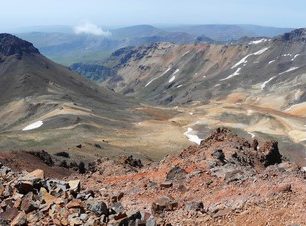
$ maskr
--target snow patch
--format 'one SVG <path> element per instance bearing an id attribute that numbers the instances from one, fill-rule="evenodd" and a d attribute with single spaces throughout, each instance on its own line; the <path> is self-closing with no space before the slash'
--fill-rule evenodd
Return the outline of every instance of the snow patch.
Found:
<path id="1" fill-rule="evenodd" d="M 29 125 L 22 129 L 22 131 L 26 131 L 33 130 L 39 128 L 43 125 L 43 121 L 39 121 L 35 122 Z"/>
<path id="2" fill-rule="evenodd" d="M 272 77 L 266 81 L 261 85 L 261 90 L 265 90 L 264 89 L 269 82 L 273 80 L 276 76 L 274 76 Z"/>
<path id="3" fill-rule="evenodd" d="M 174 81 L 176 77 L 174 76 L 172 76 L 169 81 L 169 83 L 173 82 Z"/>
<path id="4" fill-rule="evenodd" d="M 277 60 L 271 60 L 273 61 L 269 61 L 268 64 L 271 64 L 275 62 Z"/>
<path id="5" fill-rule="evenodd" d="M 178 85 L 177 88 L 179 88 L 183 86 L 184 85 Z"/>
<path id="6" fill-rule="evenodd" d="M 186 52 L 181 56 L 183 57 L 187 55 L 189 52 L 190 54 L 190 50 Z"/>
<path id="7" fill-rule="evenodd" d="M 293 61 L 299 56 L 301 55 L 299 54 L 297 54 L 290 60 Z"/>
<path id="8" fill-rule="evenodd" d="M 154 78 L 148 82 L 145 86 L 146 87 L 152 83 L 154 81 L 159 78 L 163 76 L 172 69 L 171 68 L 170 66 L 166 71 L 159 76 L 155 78 Z"/>
<path id="9" fill-rule="evenodd" d="M 174 81 L 176 77 L 175 74 L 177 74 L 180 70 L 181 69 L 176 69 L 174 73 L 173 72 L 171 79 L 170 77 L 169 83 L 173 82 Z"/>
<path id="10" fill-rule="evenodd" d="M 283 72 L 279 73 L 279 75 L 280 75 L 293 71 L 298 69 L 300 67 L 292 67 L 287 70 Z"/>
<path id="11" fill-rule="evenodd" d="M 220 80 L 221 81 L 223 81 L 229 79 L 238 75 L 240 75 L 241 68 L 238 68 L 234 73 L 225 78 Z"/>
<path id="12" fill-rule="evenodd" d="M 243 58 L 230 69 L 233 69 L 237 67 L 242 64 L 246 64 L 247 62 L 247 58 L 249 58 L 251 56 L 255 55 L 255 56 L 263 54 L 263 53 L 269 49 L 269 47 L 265 47 L 267 48 L 264 48 L 254 53 L 249 54 Z"/>
<path id="13" fill-rule="evenodd" d="M 173 75 L 177 74 L 180 70 L 181 69 L 176 69 L 174 73 L 173 74 Z"/>
<path id="14" fill-rule="evenodd" d="M 248 132 L 248 134 L 250 134 L 253 140 L 254 137 L 255 139 L 255 134 L 251 132 Z"/>
<path id="15" fill-rule="evenodd" d="M 196 134 L 195 135 L 192 128 L 188 128 L 188 129 L 184 134 L 188 139 L 188 140 L 197 144 L 200 145 L 202 140 L 204 139 L 200 139 Z"/>
<path id="16" fill-rule="evenodd" d="M 249 45 L 256 44 L 254 45 L 259 44 L 263 42 L 269 41 L 269 40 L 264 38 L 262 39 L 256 40 L 249 42 Z"/>

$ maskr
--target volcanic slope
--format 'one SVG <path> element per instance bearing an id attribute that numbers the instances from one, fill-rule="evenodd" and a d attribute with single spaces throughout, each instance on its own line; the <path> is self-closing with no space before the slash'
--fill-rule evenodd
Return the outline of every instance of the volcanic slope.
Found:
<path id="1" fill-rule="evenodd" d="M 286 107 L 292 104 L 304 101 L 305 75 L 305 43 L 306 29 L 299 29 L 273 39 L 263 38 L 253 39 L 239 44 L 225 45 L 211 45 L 207 44 L 189 45 L 177 45 L 169 43 L 160 43 L 138 48 L 127 48 L 116 51 L 103 65 L 117 70 L 116 75 L 109 78 L 105 83 L 116 90 L 122 93 L 141 97 L 159 104 L 169 104 L 173 105 L 187 103 L 193 101 L 204 101 L 222 98 L 233 92 L 242 91 L 249 96 L 255 96 L 261 99 L 268 94 L 273 94 L 277 96 L 282 93 L 283 100 L 279 103 L 279 107 Z"/>
<path id="2" fill-rule="evenodd" d="M 150 118 L 150 115 L 136 110 L 138 103 L 115 93 L 108 89 L 100 87 L 60 65 L 54 63 L 43 56 L 39 52 L 32 44 L 9 34 L 0 34 L 0 88 L 1 92 L 0 99 L 0 150 L 39 149 L 45 148 L 49 151 L 55 151 L 73 149 L 75 156 L 88 155 L 90 149 L 95 151 L 91 154 L 100 153 L 107 155 L 116 155 L 115 151 L 122 151 L 125 137 L 121 138 L 122 134 L 128 135 L 127 131 L 137 122 L 144 118 Z M 116 145 L 108 138 L 114 139 L 119 137 Z"/>
<path id="3" fill-rule="evenodd" d="M 225 126 L 237 129 L 249 137 L 260 136 L 265 138 L 270 137 L 280 140 L 280 146 L 284 145 L 290 149 L 282 148 L 292 153 L 296 150 L 303 152 L 305 143 L 306 129 L 305 87 L 306 83 L 305 73 L 306 69 L 305 59 L 306 55 L 306 29 L 298 29 L 272 39 L 264 38 L 250 39 L 239 44 L 225 45 L 209 45 L 205 44 L 191 45 L 177 45 L 169 43 L 158 43 L 153 45 L 136 48 L 126 48 L 117 51 L 105 62 L 105 66 L 116 70 L 116 74 L 102 83 L 125 95 L 141 98 L 155 104 L 168 106 L 172 110 L 179 112 L 176 116 L 168 120 L 184 129 L 185 135 L 195 141 L 197 133 L 200 138 L 206 137 L 208 131 L 218 126 Z"/>

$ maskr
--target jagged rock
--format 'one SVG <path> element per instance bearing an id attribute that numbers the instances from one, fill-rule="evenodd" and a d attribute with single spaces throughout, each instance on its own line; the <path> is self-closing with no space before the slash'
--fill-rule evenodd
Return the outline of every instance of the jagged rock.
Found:
<path id="1" fill-rule="evenodd" d="M 117 221 L 127 217 L 127 214 L 123 212 L 121 212 L 119 213 L 115 215 L 114 214 L 114 219 Z"/>
<path id="2" fill-rule="evenodd" d="M 125 193 L 121 192 L 117 195 L 112 196 L 112 197 L 111 199 L 113 203 L 117 202 L 121 200 L 123 198 L 124 194 Z"/>
<path id="3" fill-rule="evenodd" d="M 87 200 L 91 198 L 94 198 L 95 196 L 93 191 L 92 190 L 88 190 L 90 191 L 87 191 L 77 194 L 76 198 L 79 199 L 83 200 Z"/>
<path id="4" fill-rule="evenodd" d="M 79 166 L 78 166 L 77 162 L 73 161 L 71 161 L 69 165 L 69 169 L 70 168 L 76 171 L 77 171 Z"/>
<path id="5" fill-rule="evenodd" d="M 54 202 L 58 199 L 54 196 L 50 195 L 46 189 L 45 188 L 41 188 L 40 191 L 41 200 L 47 205 L 47 207 L 48 209 L 50 205 L 54 203 L 56 203 Z"/>
<path id="6" fill-rule="evenodd" d="M 84 162 L 80 162 L 78 166 L 78 170 L 80 174 L 85 174 L 86 172 L 86 170 Z"/>
<path id="7" fill-rule="evenodd" d="M 130 156 L 125 160 L 125 164 L 127 164 L 131 166 L 136 168 L 140 168 L 144 166 L 143 165 L 140 159 L 134 159 L 134 158 L 132 155 Z"/>
<path id="8" fill-rule="evenodd" d="M 27 194 L 22 198 L 21 206 L 20 204 L 20 210 L 25 211 L 23 212 L 28 213 L 36 209 L 38 209 L 38 207 L 34 201 L 33 200 L 33 193 L 31 192 Z"/>
<path id="9" fill-rule="evenodd" d="M 70 215 L 69 214 L 68 219 L 69 225 L 73 226 L 76 225 L 82 225 L 83 223 L 81 219 L 80 218 L 78 213 L 75 213 Z"/>
<path id="10" fill-rule="evenodd" d="M 19 212 L 19 214 L 15 217 L 11 223 L 11 226 L 26 226 L 27 224 L 27 217 L 25 213 L 26 212 L 21 211 L 23 212 Z"/>
<path id="11" fill-rule="evenodd" d="M 252 148 L 256 151 L 258 150 L 258 147 L 259 143 L 257 139 L 254 139 L 252 144 Z"/>
<path id="12" fill-rule="evenodd" d="M 68 182 L 69 188 L 69 190 L 75 194 L 79 193 L 80 191 L 81 186 L 80 184 L 80 180 L 72 180 Z"/>
<path id="13" fill-rule="evenodd" d="M 180 180 L 185 179 L 185 178 L 187 174 L 187 172 L 185 170 L 178 166 L 176 166 L 170 170 L 167 174 L 166 176 L 166 180 Z"/>
<path id="14" fill-rule="evenodd" d="M 0 218 L 0 225 L 3 226 L 9 226 L 9 222 L 5 220 Z"/>
<path id="15" fill-rule="evenodd" d="M 226 161 L 225 160 L 225 156 L 222 150 L 220 149 L 216 150 L 212 153 L 212 156 L 216 159 L 220 160 L 222 162 Z"/>
<path id="16" fill-rule="evenodd" d="M 0 174 L 4 176 L 8 174 L 10 171 L 11 173 L 11 169 L 5 166 L 1 166 L 0 170 Z"/>
<path id="17" fill-rule="evenodd" d="M 65 152 L 59 152 L 54 155 L 66 158 L 70 158 L 70 157 L 69 153 Z"/>
<path id="18" fill-rule="evenodd" d="M 160 184 L 161 189 L 162 188 L 169 188 L 173 186 L 173 183 L 169 181 L 166 181 Z"/>
<path id="19" fill-rule="evenodd" d="M 278 142 L 274 141 L 268 141 L 267 143 L 266 141 L 260 149 L 260 153 L 261 151 L 262 155 L 260 160 L 264 165 L 266 167 L 270 165 L 278 164 L 282 162 L 282 156 L 279 151 L 278 146 Z"/>
<path id="20" fill-rule="evenodd" d="M 152 203 L 152 210 L 153 214 L 159 214 L 163 212 L 164 211 L 171 211 L 175 210 L 178 206 L 178 203 L 171 197 L 165 196 L 163 196 L 159 198 Z"/>
<path id="21" fill-rule="evenodd" d="M 91 162 L 89 163 L 88 164 L 88 171 L 93 173 L 97 171 L 97 167 L 95 162 Z"/>
<path id="22" fill-rule="evenodd" d="M 65 168 L 69 168 L 68 164 L 66 160 L 64 160 L 60 162 L 59 166 Z"/>
<path id="23" fill-rule="evenodd" d="M 9 221 L 9 222 L 13 220 L 18 214 L 19 213 L 17 208 L 7 208 L 4 212 L 0 213 L 0 219 L 4 220 L 5 221 Z"/>
<path id="24" fill-rule="evenodd" d="M 99 149 L 103 149 L 102 148 L 100 144 L 95 144 L 94 146 Z"/>
<path id="25" fill-rule="evenodd" d="M 98 219 L 92 216 L 91 215 L 84 225 L 85 226 L 96 226 L 100 225 L 100 223 Z"/>
<path id="26" fill-rule="evenodd" d="M 88 214 L 83 213 L 83 214 L 80 215 L 80 219 L 84 222 L 86 222 L 88 218 Z"/>
<path id="27" fill-rule="evenodd" d="M 0 44 L 1 42 L 0 49 L 0 54 L 4 54 L 2 55 L 7 56 L 16 55 L 21 56 L 25 53 L 32 54 L 39 54 L 39 53 L 38 49 L 35 48 L 32 43 L 28 42 L 18 38 L 15 36 L 8 34 L 1 34 L 0 39 Z"/>
<path id="28" fill-rule="evenodd" d="M 116 212 L 114 213 L 121 213 L 125 212 L 123 205 L 119 202 L 115 202 L 117 203 L 113 203 L 111 207 L 112 210 Z"/>
<path id="29" fill-rule="evenodd" d="M 190 202 L 185 205 L 185 210 L 190 211 L 198 211 L 202 212 L 204 209 L 204 207 L 203 202 Z"/>
<path id="30" fill-rule="evenodd" d="M 109 211 L 106 204 L 104 202 L 100 201 L 93 200 L 89 200 L 87 203 L 87 208 L 98 216 L 101 216 L 103 214 L 107 216 L 109 215 Z"/>
<path id="31" fill-rule="evenodd" d="M 37 157 L 43 161 L 43 162 L 49 166 L 54 166 L 54 162 L 51 155 L 47 152 L 43 150 L 39 152 L 28 152 L 31 154 Z"/>
<path id="32" fill-rule="evenodd" d="M 274 192 L 277 193 L 283 193 L 292 192 L 292 188 L 291 184 L 282 184 L 284 185 L 280 185 L 277 187 L 276 188 Z"/>
<path id="33" fill-rule="evenodd" d="M 23 194 L 27 194 L 29 192 L 33 191 L 34 187 L 38 189 L 41 187 L 40 181 L 44 179 L 44 171 L 42 170 L 37 169 L 30 173 L 29 173 L 22 177 L 18 179 L 18 181 L 16 185 L 15 186 L 19 193 Z"/>
<path id="34" fill-rule="evenodd" d="M 11 196 L 13 192 L 13 188 L 10 186 L 6 186 L 4 189 L 3 193 L 3 197 L 10 197 Z"/>
<path id="35" fill-rule="evenodd" d="M 69 209 L 74 208 L 78 208 L 83 209 L 82 201 L 77 199 L 74 199 L 72 200 L 68 203 L 66 207 Z"/>
<path id="36" fill-rule="evenodd" d="M 63 191 L 67 191 L 69 188 L 69 183 L 68 183 L 64 181 L 56 180 L 47 180 L 46 182 L 45 180 L 44 186 L 48 191 L 57 190 L 57 189 Z"/>
<path id="37" fill-rule="evenodd" d="M 33 181 L 18 181 L 16 185 L 15 186 L 18 192 L 22 194 L 26 194 L 33 191 Z"/>
<path id="38" fill-rule="evenodd" d="M 146 226 L 157 226 L 157 222 L 155 218 L 152 216 L 150 218 L 146 220 Z"/>

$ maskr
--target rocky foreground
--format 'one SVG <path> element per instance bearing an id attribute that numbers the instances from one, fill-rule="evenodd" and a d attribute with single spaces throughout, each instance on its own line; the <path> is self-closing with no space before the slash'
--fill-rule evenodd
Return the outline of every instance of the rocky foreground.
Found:
<path id="1" fill-rule="evenodd" d="M 285 160 L 278 150 L 277 142 L 271 141 L 259 143 L 256 139 L 251 142 L 239 137 L 226 129 L 217 129 L 211 136 L 206 139 L 198 146 L 191 146 L 179 154 L 168 156 L 158 163 L 151 163 L 143 166 L 142 162 L 131 157 L 114 160 L 100 159 L 86 167 L 83 174 L 75 173 L 61 180 L 46 178 L 43 170 L 38 169 L 31 172 L 14 172 L 9 168 L 1 164 L 0 173 L 0 225 L 146 225 L 150 226 L 159 225 L 306 225 L 306 188 L 305 173 L 296 165 Z"/>

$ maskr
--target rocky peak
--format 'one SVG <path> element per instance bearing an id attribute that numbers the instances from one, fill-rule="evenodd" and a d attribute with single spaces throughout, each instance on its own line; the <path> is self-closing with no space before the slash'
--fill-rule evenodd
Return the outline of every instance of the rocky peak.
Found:
<path id="1" fill-rule="evenodd" d="M 32 43 L 25 41 L 13 35 L 9 34 L 0 34 L 0 54 L 5 56 L 18 55 L 23 55 L 24 53 L 33 54 L 37 54 L 39 53 L 38 49 L 35 48 Z"/>
<path id="2" fill-rule="evenodd" d="M 304 28 L 300 28 L 284 34 L 284 35 L 281 36 L 281 40 L 286 41 L 306 41 L 306 29 Z"/>

